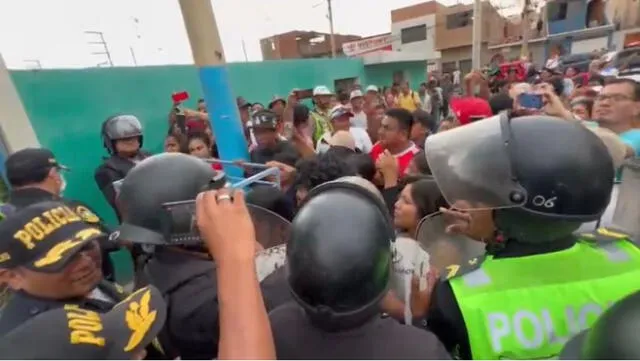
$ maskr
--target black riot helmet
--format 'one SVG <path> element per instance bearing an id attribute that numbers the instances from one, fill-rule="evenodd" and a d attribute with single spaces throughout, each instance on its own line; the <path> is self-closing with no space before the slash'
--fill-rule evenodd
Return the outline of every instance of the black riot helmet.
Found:
<path id="1" fill-rule="evenodd" d="M 179 153 L 165 153 L 149 157 L 142 161 L 128 173 L 120 186 L 117 200 L 118 208 L 122 216 L 122 223 L 118 230 L 111 235 L 112 240 L 122 240 L 134 243 L 154 245 L 201 245 L 201 240 L 195 224 L 195 199 L 200 192 L 223 187 L 227 183 L 224 173 L 213 170 L 211 165 L 196 157 Z"/>
<path id="2" fill-rule="evenodd" d="M 560 355 L 560 359 L 581 360 L 601 360 L 605 359 L 620 360 L 636 360 L 640 359 L 640 317 L 640 292 L 636 292 L 617 302 L 601 315 L 591 329 L 582 332 L 575 336 L 566 343 Z"/>
<path id="3" fill-rule="evenodd" d="M 518 226 L 525 223 L 529 225 L 536 224 L 536 229 L 553 232 L 554 225 L 558 225 L 557 231 L 568 235 L 582 223 L 599 219 L 609 203 L 615 172 L 612 159 L 604 143 L 591 131 L 579 124 L 547 116 L 531 116 L 512 118 L 505 112 L 496 116 L 429 137 L 425 143 L 425 153 L 434 178 L 448 203 L 460 209 L 496 209 L 496 221 L 500 230 L 511 228 L 507 238 L 514 234 L 522 234 Z M 558 239 L 556 234 L 533 236 L 539 241 Z"/>
<path id="4" fill-rule="evenodd" d="M 138 118 L 133 115 L 117 115 L 107 118 L 102 125 L 101 136 L 104 146 L 110 154 L 115 154 L 115 147 L 114 143 L 116 140 L 129 138 L 138 137 L 140 145 L 142 148 L 143 140 L 143 131 L 142 126 Z"/>
<path id="5" fill-rule="evenodd" d="M 379 312 L 379 303 L 387 290 L 392 262 L 391 243 L 395 239 L 393 223 L 380 194 L 371 183 L 359 177 L 344 177 L 313 188 L 292 223 L 292 229 L 287 249 L 288 282 L 295 300 L 304 308 L 312 323 L 323 330 L 334 331 L 357 327 Z"/>

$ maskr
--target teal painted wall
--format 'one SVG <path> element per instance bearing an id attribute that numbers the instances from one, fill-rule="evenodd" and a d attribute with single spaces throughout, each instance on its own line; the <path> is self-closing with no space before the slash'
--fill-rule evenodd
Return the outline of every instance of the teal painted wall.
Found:
<path id="1" fill-rule="evenodd" d="M 422 61 L 416 62 L 388 63 L 385 64 L 369 65 L 364 67 L 365 77 L 367 81 L 367 85 L 376 85 L 380 87 L 389 86 L 393 83 L 393 74 L 400 71 L 404 72 L 405 79 L 409 80 L 412 89 L 417 90 L 420 83 L 425 82 L 426 78 L 426 62 Z"/>
<path id="2" fill-rule="evenodd" d="M 167 115 L 171 106 L 170 94 L 176 91 L 187 90 L 192 96 L 187 105 L 194 108 L 196 99 L 202 95 L 196 68 L 192 66 L 162 66 L 152 67 L 65 70 L 12 71 L 12 77 L 40 143 L 54 152 L 59 161 L 73 169 L 66 176 L 68 186 L 65 196 L 86 202 L 110 223 L 115 224 L 115 216 L 92 179 L 94 171 L 106 154 L 102 146 L 99 133 L 101 124 L 109 115 L 116 113 L 129 113 L 137 115 L 141 120 L 145 129 L 144 148 L 152 152 L 160 152 L 167 129 Z M 307 89 L 322 84 L 333 88 L 334 80 L 348 78 L 359 78 L 361 83 L 365 83 L 363 66 L 361 60 L 339 59 L 318 59 L 311 60 L 273 61 L 254 63 L 234 63 L 229 65 L 231 85 L 235 94 L 243 96 L 250 102 L 259 101 L 266 104 L 275 93 L 284 96 L 293 88 Z"/>

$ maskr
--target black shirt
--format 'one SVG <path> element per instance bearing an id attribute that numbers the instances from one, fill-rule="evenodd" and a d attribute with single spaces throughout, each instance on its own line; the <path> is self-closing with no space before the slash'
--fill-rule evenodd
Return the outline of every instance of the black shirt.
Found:
<path id="1" fill-rule="evenodd" d="M 294 166 L 299 156 L 297 149 L 289 141 L 279 140 L 273 148 L 264 148 L 258 147 L 250 152 L 250 158 L 251 162 L 256 163 L 264 164 L 270 161 L 278 161 L 287 165 Z"/>
<path id="2" fill-rule="evenodd" d="M 281 360 L 300 359 L 447 359 L 451 359 L 440 341 L 431 333 L 409 326 L 400 324 L 396 320 L 377 316 L 358 328 L 336 332 L 327 332 L 313 326 L 300 306 L 294 303 L 286 303 L 269 314 L 276 350 L 276 357 Z"/>
<path id="3" fill-rule="evenodd" d="M 464 359 L 472 359 L 468 333 L 461 310 L 449 281 L 445 280 L 436 284 L 432 297 L 431 308 L 428 312 L 426 322 L 421 322 L 419 326 L 426 327 L 437 335 L 447 349 L 455 358 Z M 553 243 L 539 244 L 526 244 L 515 242 L 507 242 L 504 247 L 498 251 L 492 252 L 494 259 L 522 257 L 556 252 L 570 248 L 577 242 L 573 237 Z"/>

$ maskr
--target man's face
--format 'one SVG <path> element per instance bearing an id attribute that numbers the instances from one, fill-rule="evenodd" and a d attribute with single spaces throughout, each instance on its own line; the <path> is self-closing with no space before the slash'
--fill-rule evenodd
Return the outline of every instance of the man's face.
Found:
<path id="1" fill-rule="evenodd" d="M 137 137 L 133 137 L 121 139 L 115 141 L 115 147 L 118 154 L 131 155 L 136 154 L 140 147 L 139 137 L 135 136 Z"/>
<path id="2" fill-rule="evenodd" d="M 640 115 L 640 101 L 634 99 L 633 89 L 631 85 L 627 84 L 611 84 L 604 87 L 600 93 L 596 98 L 593 110 L 593 118 L 603 124 L 613 124 L 630 123 Z"/>
<path id="3" fill-rule="evenodd" d="M 374 91 L 369 91 L 365 94 L 366 100 L 366 101 L 370 103 L 377 99 L 378 95 L 378 93 Z"/>
<path id="4" fill-rule="evenodd" d="M 419 144 L 423 143 L 426 138 L 429 134 L 430 133 L 429 129 L 425 128 L 420 122 L 414 122 L 414 124 L 411 129 L 411 140 L 417 144 Z"/>
<path id="5" fill-rule="evenodd" d="M 30 269 L 23 267 L 18 267 L 14 269 L 5 270 L 3 277 L 6 283 L 14 290 L 21 290 L 28 294 L 46 299 L 66 299 L 80 297 L 84 297 L 90 293 L 103 278 L 101 269 L 102 265 L 101 255 L 97 241 L 94 241 L 87 244 L 83 250 L 77 254 L 65 268 L 58 272 L 54 273 L 46 273 L 36 272 Z"/>
<path id="6" fill-rule="evenodd" d="M 282 101 L 276 101 L 276 102 L 272 104 L 271 110 L 279 116 L 281 116 L 283 113 L 285 107 Z"/>
<path id="7" fill-rule="evenodd" d="M 351 100 L 351 104 L 354 109 L 361 109 L 364 105 L 364 98 L 362 97 L 356 97 L 352 99 Z"/>
<path id="8" fill-rule="evenodd" d="M 410 88 L 409 90 L 409 84 L 407 82 L 403 82 L 400 87 L 402 92 L 406 93 L 409 92 Z"/>
<path id="9" fill-rule="evenodd" d="M 344 130 L 347 131 L 350 129 L 350 116 L 347 114 L 337 117 L 332 119 L 331 121 L 334 131 Z"/>
<path id="10" fill-rule="evenodd" d="M 548 80 L 552 75 L 549 71 L 545 70 L 543 70 L 540 74 L 541 79 L 544 81 Z"/>
<path id="11" fill-rule="evenodd" d="M 398 144 L 403 141 L 406 140 L 407 136 L 406 132 L 399 128 L 399 122 L 394 117 L 384 116 L 381 123 L 378 133 L 380 143 L 385 147 L 392 146 Z"/>
<path id="12" fill-rule="evenodd" d="M 271 146 L 275 144 L 277 140 L 277 133 L 275 129 L 258 128 L 254 128 L 253 132 L 257 142 L 258 146 L 263 147 L 267 147 Z"/>
<path id="13" fill-rule="evenodd" d="M 376 109 L 374 112 L 373 116 L 375 121 L 379 121 L 381 122 L 385 115 L 385 110 L 383 109 Z"/>
<path id="14" fill-rule="evenodd" d="M 318 106 L 324 108 L 328 107 L 331 103 L 331 100 L 332 96 L 330 95 L 319 95 L 315 97 L 315 101 Z"/>

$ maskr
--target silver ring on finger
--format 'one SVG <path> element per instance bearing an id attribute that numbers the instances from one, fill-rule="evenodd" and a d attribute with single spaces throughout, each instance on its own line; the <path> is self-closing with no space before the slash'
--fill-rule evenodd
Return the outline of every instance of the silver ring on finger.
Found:
<path id="1" fill-rule="evenodd" d="M 230 195 L 228 194 L 221 194 L 216 197 L 216 201 L 219 203 L 224 200 L 226 200 L 231 201 L 232 199 Z"/>

